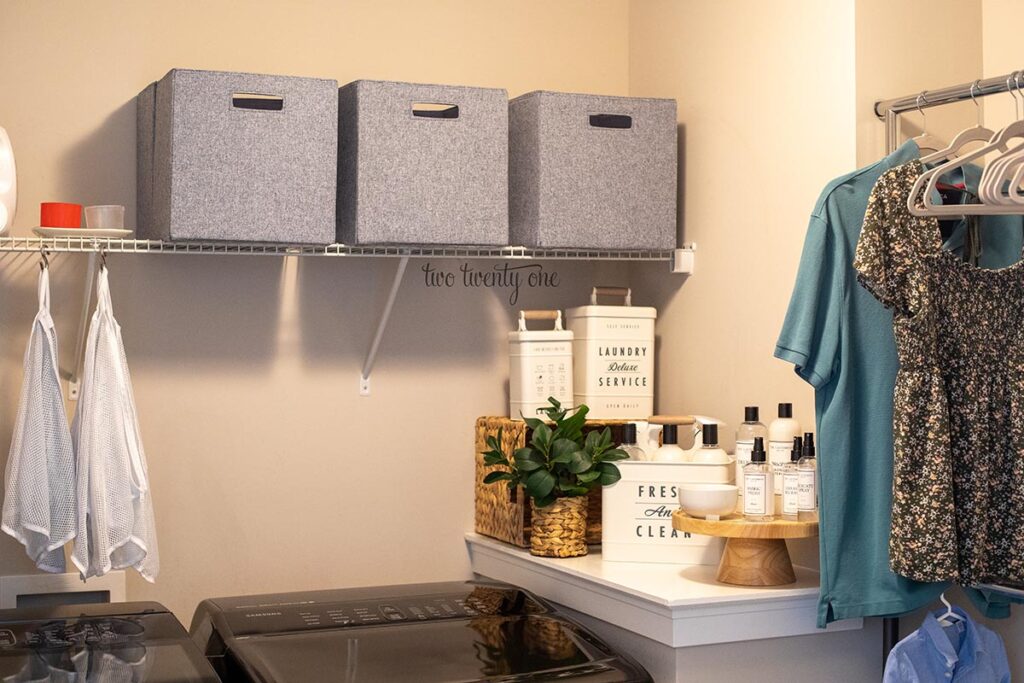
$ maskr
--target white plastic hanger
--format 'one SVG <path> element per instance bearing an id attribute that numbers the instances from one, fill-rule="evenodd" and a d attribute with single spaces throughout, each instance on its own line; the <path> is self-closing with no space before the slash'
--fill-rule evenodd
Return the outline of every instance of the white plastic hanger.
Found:
<path id="1" fill-rule="evenodd" d="M 1024 157 L 1019 160 L 1015 161 L 1014 165 L 1017 169 L 1010 182 L 1007 198 L 1014 203 L 1018 205 L 1024 205 L 1024 193 L 1021 192 L 1022 188 L 1021 186 L 1024 181 Z"/>
<path id="2" fill-rule="evenodd" d="M 960 132 L 953 140 L 948 147 L 926 156 L 921 159 L 922 164 L 929 165 L 954 159 L 961 149 L 969 143 L 978 141 L 986 142 L 995 136 L 995 132 L 981 125 L 981 112 L 980 107 L 974 95 L 974 89 L 980 84 L 977 79 L 971 86 L 970 96 L 976 107 L 977 113 L 977 121 L 976 125 Z M 914 187 L 908 198 L 908 208 L 916 214 L 915 198 L 920 196 L 920 190 L 924 185 L 938 169 L 938 165 L 934 168 L 926 169 L 915 183 Z M 1009 89 L 1009 78 L 1006 83 Z"/>
<path id="3" fill-rule="evenodd" d="M 986 167 L 979 185 L 979 199 L 987 204 L 999 205 L 1008 203 L 1007 196 L 1002 190 L 1005 183 L 1013 174 L 1016 164 L 1021 163 L 1015 160 L 1024 148 L 1024 142 L 1011 148 L 1004 154 L 992 160 Z"/>
<path id="4" fill-rule="evenodd" d="M 987 165 L 979 189 L 979 197 L 985 204 L 1004 205 L 1013 205 L 1012 198 L 1005 193 L 1003 189 L 1007 182 L 1011 180 L 1016 168 L 1024 161 L 1024 142 L 1013 147 L 1009 151 L 995 159 Z"/>
<path id="5" fill-rule="evenodd" d="M 979 197 L 981 201 L 988 204 L 1009 205 L 1014 204 L 1002 190 L 1004 185 L 1012 176 L 1016 167 L 1024 158 L 1020 153 L 1024 148 L 1024 143 L 995 159 L 986 166 L 979 185 Z M 1007 79 L 1007 90 L 1014 99 L 1016 120 L 1024 120 L 1024 98 L 1019 98 L 1021 86 L 1020 80 L 1021 72 L 1013 72 L 1013 88 L 1010 87 L 1010 78 Z"/>
<path id="6" fill-rule="evenodd" d="M 907 199 L 908 210 L 914 215 L 921 216 L 1009 215 L 1021 214 L 1020 206 L 989 203 L 947 206 L 932 202 L 932 196 L 936 189 L 940 178 L 994 151 L 1006 151 L 1008 142 L 1016 138 L 1024 138 L 1024 120 L 1017 120 L 1001 130 L 984 146 L 966 155 L 944 163 L 919 177 Z M 916 201 L 918 197 L 922 198 L 920 206 Z M 925 189 L 922 197 L 922 185 Z M 1019 72 L 1015 72 L 1014 76 L 1018 76 Z"/>
<path id="7" fill-rule="evenodd" d="M 980 106 L 975 97 L 974 90 L 980 86 L 977 79 L 971 86 L 970 95 L 977 112 L 977 124 L 965 129 L 956 135 L 948 146 L 929 155 L 922 157 L 920 161 L 924 164 L 933 164 L 955 158 L 963 147 L 972 142 L 988 142 L 994 136 L 995 132 L 983 126 Z"/>
<path id="8" fill-rule="evenodd" d="M 945 612 L 937 618 L 938 623 L 944 628 L 954 625 L 955 623 L 963 621 L 963 618 L 954 612 L 951 604 L 947 599 L 944 592 L 940 596 L 940 600 L 947 608 Z"/>
<path id="9" fill-rule="evenodd" d="M 935 136 L 929 134 L 927 130 L 927 125 L 926 116 L 922 108 L 922 104 L 929 104 L 926 95 L 927 91 L 922 91 L 917 98 L 917 110 L 921 117 L 922 121 L 922 132 L 917 137 L 912 138 L 920 150 L 929 150 L 934 153 L 938 153 L 944 147 L 944 143 Z"/>
<path id="10" fill-rule="evenodd" d="M 998 185 L 995 189 L 1002 203 L 1019 205 L 1024 205 L 1024 195 L 1021 191 L 1021 184 L 1024 179 L 1024 144 L 1016 148 L 1015 152 L 1000 169 Z M 1009 178 L 1008 194 L 1002 195 L 1002 180 Z M 1017 117 L 1024 120 L 1024 95 L 1020 98 L 1021 112 Z M 1018 92 L 1021 84 L 1015 81 Z"/>

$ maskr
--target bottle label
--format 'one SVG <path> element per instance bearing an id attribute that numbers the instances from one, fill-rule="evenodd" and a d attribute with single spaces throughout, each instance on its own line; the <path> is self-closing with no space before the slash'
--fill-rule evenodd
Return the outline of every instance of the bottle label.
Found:
<path id="1" fill-rule="evenodd" d="M 749 441 L 736 441 L 735 446 L 735 456 L 738 462 L 750 463 L 753 447 L 753 440 Z"/>
<path id="2" fill-rule="evenodd" d="M 743 481 L 744 493 L 743 510 L 746 515 L 763 515 L 768 514 L 767 499 L 772 495 L 768 488 L 771 484 L 771 477 L 765 473 L 745 473 Z"/>
<path id="3" fill-rule="evenodd" d="M 768 457 L 773 473 L 775 482 L 774 495 L 782 495 L 782 490 L 783 468 L 791 461 L 792 443 L 784 441 L 769 441 L 769 448 Z"/>
<path id="4" fill-rule="evenodd" d="M 783 475 L 783 491 L 782 496 L 783 514 L 792 515 L 797 515 L 799 510 L 798 504 L 799 490 L 799 475 L 794 472 L 788 472 Z"/>
<path id="5" fill-rule="evenodd" d="M 753 448 L 753 440 L 749 441 L 737 441 L 735 445 L 736 473 L 736 482 L 739 488 L 739 495 L 744 495 L 742 483 L 744 476 L 744 468 L 751 460 L 751 455 Z"/>
<path id="6" fill-rule="evenodd" d="M 798 507 L 799 511 L 813 511 L 817 510 L 816 480 L 816 469 L 801 469 L 798 473 L 799 482 Z"/>

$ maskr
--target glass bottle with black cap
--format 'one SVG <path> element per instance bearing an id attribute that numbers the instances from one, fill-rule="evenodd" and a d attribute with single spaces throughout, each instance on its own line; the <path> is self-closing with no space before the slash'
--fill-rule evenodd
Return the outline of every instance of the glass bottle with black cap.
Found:
<path id="1" fill-rule="evenodd" d="M 819 517 L 818 510 L 817 487 L 816 454 L 813 433 L 804 433 L 801 457 L 797 465 L 799 481 L 798 508 L 798 517 L 800 521 L 817 522 Z"/>
<path id="2" fill-rule="evenodd" d="M 750 461 L 750 455 L 752 451 L 755 437 L 762 437 L 765 441 L 768 437 L 768 431 L 766 426 L 759 421 L 759 406 L 745 406 L 744 411 L 744 420 L 737 429 L 735 445 L 736 473 L 736 483 L 741 497 L 743 493 L 743 469 Z"/>
<path id="3" fill-rule="evenodd" d="M 773 477 L 771 465 L 767 461 L 763 438 L 755 437 L 753 450 L 751 454 L 751 461 L 746 467 L 744 473 L 744 484 L 745 490 L 743 502 L 743 511 L 745 519 L 752 521 L 772 521 L 774 513 Z"/>
<path id="4" fill-rule="evenodd" d="M 790 461 L 783 469 L 783 475 L 782 518 L 791 521 L 797 521 L 799 510 L 799 472 L 798 463 L 802 457 L 802 437 L 794 437 Z"/>
<path id="5" fill-rule="evenodd" d="M 646 452 L 637 444 L 637 426 L 633 423 L 627 423 L 623 428 L 623 438 L 619 448 L 628 454 L 630 460 L 639 461 L 648 460 Z"/>

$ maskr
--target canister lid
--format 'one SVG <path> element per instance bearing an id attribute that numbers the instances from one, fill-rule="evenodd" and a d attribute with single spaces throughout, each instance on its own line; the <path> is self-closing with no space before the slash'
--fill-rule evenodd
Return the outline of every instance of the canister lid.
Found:
<path id="1" fill-rule="evenodd" d="M 654 307 L 603 305 L 586 305 L 577 307 L 566 309 L 566 319 L 599 317 L 610 318 L 656 319 L 657 311 Z"/>
<path id="2" fill-rule="evenodd" d="M 571 341 L 575 338 L 572 330 L 516 330 L 508 333 L 508 340 L 511 342 L 534 342 L 557 341 Z"/>

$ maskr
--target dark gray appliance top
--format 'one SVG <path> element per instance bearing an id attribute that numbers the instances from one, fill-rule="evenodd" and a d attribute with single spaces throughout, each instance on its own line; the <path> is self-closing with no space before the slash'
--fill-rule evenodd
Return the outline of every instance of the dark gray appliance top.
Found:
<path id="1" fill-rule="evenodd" d="M 416 683 L 498 681 L 509 683 L 568 679 L 589 683 L 639 683 L 652 680 L 632 659 L 616 653 L 594 635 L 563 616 L 542 600 L 514 586 L 476 581 L 333 590 L 210 599 L 200 603 L 190 628 L 193 638 L 225 680 L 266 683 L 291 683 L 311 681 Z"/>
<path id="2" fill-rule="evenodd" d="M 192 643 L 181 624 L 164 606 L 153 602 L 138 603 L 117 603 L 0 610 L 0 681 L 13 683 L 74 681 L 78 683 L 119 683 L 126 680 L 135 683 L 220 683 L 216 674 Z"/>

